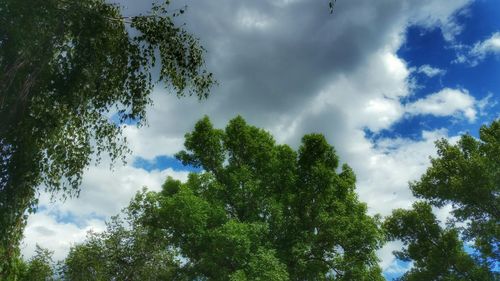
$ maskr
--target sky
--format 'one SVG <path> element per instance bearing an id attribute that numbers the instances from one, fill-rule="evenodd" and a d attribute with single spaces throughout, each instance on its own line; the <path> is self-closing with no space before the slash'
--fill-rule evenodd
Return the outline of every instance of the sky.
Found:
<path id="1" fill-rule="evenodd" d="M 28 257 L 32 255 L 36 244 L 53 250 L 55 259 L 63 259 L 72 244 L 82 242 L 88 230 L 101 231 L 105 226 L 105 220 L 125 207 L 136 192 L 145 186 L 157 191 L 168 175 L 184 181 L 189 172 L 200 172 L 190 167 L 184 167 L 171 156 L 183 149 L 183 135 L 192 130 L 195 122 L 205 115 L 209 116 L 216 127 L 223 128 L 234 116 L 241 115 L 251 124 L 270 131 L 279 143 L 287 143 L 296 149 L 304 133 L 322 133 L 335 148 L 342 162 L 350 164 L 357 176 L 357 191 L 361 200 L 367 203 L 370 214 L 389 215 L 392 209 L 409 207 L 415 200 L 408 188 L 408 182 L 419 178 L 429 165 L 429 156 L 437 155 L 433 142 L 442 137 L 455 142 L 460 135 L 467 132 L 476 137 L 479 127 L 499 117 L 500 29 L 500 6 L 497 0 L 337 0 L 333 14 L 329 14 L 328 1 L 286 0 L 222 0 L 200 1 L 178 0 L 171 4 L 172 9 L 188 5 L 187 13 L 176 20 L 198 38 L 205 49 L 206 65 L 218 81 L 207 100 L 177 97 L 162 85 L 157 85 L 152 96 L 154 104 L 148 108 L 148 127 L 123 126 L 132 152 L 127 158 L 127 164 L 115 163 L 112 170 L 108 159 L 86 170 L 79 197 L 64 201 L 41 192 L 38 212 L 29 217 L 22 248 L 23 254 Z M 394 241 L 379 250 L 380 264 L 388 280 L 403 273 L 410 266 L 395 259 L 391 252 L 402 245 Z M 120 0 L 124 15 L 133 15 L 149 10 L 148 1 Z M 436 210 L 437 217 L 444 221 L 449 209 Z"/>

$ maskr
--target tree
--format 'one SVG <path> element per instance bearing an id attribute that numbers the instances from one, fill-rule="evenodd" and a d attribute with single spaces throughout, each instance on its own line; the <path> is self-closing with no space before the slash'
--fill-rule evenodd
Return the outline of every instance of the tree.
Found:
<path id="1" fill-rule="evenodd" d="M 426 201 L 414 203 L 413 210 L 396 210 L 383 224 L 390 240 L 402 240 L 406 248 L 395 255 L 402 260 L 413 261 L 414 267 L 402 277 L 402 280 L 498 280 L 500 276 L 497 271 L 492 271 L 497 265 L 499 258 L 499 237 L 500 229 L 499 218 L 500 148 L 500 120 L 496 120 L 489 126 L 481 126 L 478 140 L 466 133 L 454 146 L 444 139 L 436 142 L 438 157 L 431 159 L 431 165 L 419 181 L 410 183 L 410 188 L 415 196 Z M 447 228 L 441 228 L 432 211 L 431 206 L 442 207 L 449 204 L 452 206 L 451 218 L 447 222 Z M 464 242 L 474 243 L 472 248 L 466 253 Z"/>
<path id="2" fill-rule="evenodd" d="M 167 10 L 169 1 L 154 6 L 149 14 L 129 17 L 121 15 L 119 7 L 100 0 L 69 1 L 65 0 L 36 0 L 32 1 L 0 0 L 0 237 L 0 279 L 6 279 L 19 252 L 18 247 L 28 212 L 33 211 L 36 206 L 37 187 L 44 186 L 48 191 L 66 196 L 78 194 L 82 173 L 94 154 L 99 159 L 102 153 L 107 152 L 112 159 L 119 159 L 126 150 L 119 125 L 107 116 L 115 111 L 120 121 L 134 120 L 140 125 L 144 123 L 146 106 L 151 102 L 149 96 L 155 82 L 163 82 L 179 95 L 194 94 L 201 98 L 206 97 L 213 82 L 212 75 L 203 70 L 203 50 L 195 38 L 174 24 L 173 17 L 185 13 L 183 9 L 175 11 Z M 157 65 L 159 69 L 158 77 L 152 75 L 151 71 Z"/>
<path id="3" fill-rule="evenodd" d="M 46 249 L 42 248 L 37 245 L 34 256 L 27 262 L 20 259 L 18 261 L 18 271 L 17 278 L 12 279 L 10 280 L 17 281 L 15 280 L 24 281 L 51 281 L 56 280 L 55 277 L 54 266 L 52 258 L 52 252 Z"/>
<path id="4" fill-rule="evenodd" d="M 204 173 L 190 173 L 188 182 L 184 183 L 168 178 L 160 193 L 151 193 L 157 203 L 149 204 L 142 221 L 146 225 L 164 232 L 172 248 L 177 249 L 184 262 L 180 269 L 189 280 L 383 280 L 375 253 L 380 244 L 382 236 L 379 230 L 377 220 L 366 214 L 366 205 L 358 201 L 355 191 L 355 174 L 345 163 L 339 170 L 339 160 L 333 149 L 320 134 L 304 135 L 298 153 L 286 145 L 277 145 L 269 133 L 249 125 L 240 117 L 231 120 L 225 130 L 214 129 L 207 116 L 196 124 L 194 131 L 186 135 L 185 150 L 176 155 L 184 164 L 204 168 Z"/>
<path id="5" fill-rule="evenodd" d="M 473 241 L 476 249 L 482 254 L 483 262 L 498 262 L 500 258 L 500 209 L 500 120 L 496 120 L 489 126 L 482 126 L 479 132 L 479 140 L 467 134 L 463 135 L 456 145 L 452 145 L 444 139 L 436 143 L 438 151 L 438 157 L 431 160 L 431 165 L 420 180 L 409 184 L 414 196 L 427 200 L 432 206 L 441 207 L 448 204 L 452 206 L 453 223 L 464 225 L 459 227 L 466 241 Z"/>
<path id="6" fill-rule="evenodd" d="M 405 247 L 402 251 L 395 252 L 396 257 L 404 261 L 413 262 L 413 267 L 398 280 L 405 281 L 438 280 L 450 280 L 489 281 L 498 280 L 499 275 L 491 272 L 487 265 L 478 263 L 469 255 L 465 252 L 463 243 L 459 238 L 458 231 L 454 228 L 450 228 L 444 229 L 440 226 L 433 213 L 430 205 L 424 202 L 415 202 L 412 210 L 397 209 L 388 217 L 384 223 L 384 229 L 387 231 L 389 240 L 401 240 Z"/>
<path id="7" fill-rule="evenodd" d="M 108 222 L 106 231 L 99 233 L 90 232 L 85 242 L 73 246 L 63 263 L 62 270 L 63 279 L 70 281 L 117 280 L 141 281 L 172 280 L 184 280 L 179 278 L 177 270 L 179 266 L 179 261 L 175 259 L 175 251 L 167 246 L 168 242 L 162 234 L 141 225 L 140 220 L 142 214 L 136 206 L 140 203 L 142 209 L 151 199 L 147 193 L 143 191 L 138 193 L 124 213 L 124 217 L 115 216 Z"/>

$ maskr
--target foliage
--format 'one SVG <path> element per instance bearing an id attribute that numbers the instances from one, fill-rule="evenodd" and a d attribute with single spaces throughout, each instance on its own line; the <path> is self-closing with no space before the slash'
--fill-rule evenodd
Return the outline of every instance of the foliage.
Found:
<path id="1" fill-rule="evenodd" d="M 450 203 L 453 208 L 453 222 L 466 226 L 460 227 L 467 241 L 473 241 L 476 247 L 481 253 L 484 260 L 492 259 L 498 261 L 500 257 L 500 209 L 500 119 L 490 125 L 481 127 L 478 140 L 467 134 L 462 136 L 458 143 L 453 146 L 445 140 L 437 141 L 438 157 L 431 160 L 431 166 L 419 181 L 411 183 L 410 187 L 415 196 L 428 200 L 432 205 L 440 207 Z"/>
<path id="2" fill-rule="evenodd" d="M 10 280 L 27 281 L 50 281 L 55 280 L 54 264 L 52 258 L 52 252 L 46 249 L 42 248 L 37 245 L 34 256 L 27 262 L 20 259 L 17 262 L 17 271 L 18 269 L 17 279 L 13 278 Z"/>
<path id="3" fill-rule="evenodd" d="M 339 170 L 339 160 L 334 150 L 320 134 L 304 135 L 298 153 L 286 145 L 277 145 L 269 133 L 249 125 L 240 117 L 233 119 L 224 130 L 215 129 L 207 117 L 197 123 L 193 132 L 186 135 L 185 150 L 176 155 L 184 164 L 202 167 L 205 172 L 200 174 L 191 173 L 186 184 L 168 178 L 161 192 L 156 194 L 157 204 L 149 204 L 143 219 L 144 224 L 164 232 L 173 248 L 178 250 L 185 262 L 180 269 L 189 280 L 383 280 L 375 253 L 381 241 L 377 220 L 366 215 L 366 205 L 359 202 L 355 193 L 355 177 L 353 172 L 345 163 Z"/>
<path id="4" fill-rule="evenodd" d="M 143 215 L 132 208 L 139 202 L 145 205 L 147 193 L 139 193 L 126 211 L 124 218 L 114 217 L 107 225 L 106 231 L 99 233 L 89 233 L 85 242 L 72 247 L 62 266 L 62 275 L 65 280 L 75 281 L 110 280 L 180 280 L 177 275 L 178 262 L 174 258 L 174 251 L 165 246 L 169 244 L 164 235 L 159 235 L 152 230 L 141 225 L 138 219 Z"/>
<path id="5" fill-rule="evenodd" d="M 402 240 L 406 248 L 395 254 L 400 259 L 413 262 L 413 268 L 403 276 L 401 280 L 498 280 L 500 276 L 495 268 L 499 259 L 499 241 L 500 225 L 498 208 L 499 204 L 500 162 L 500 119 L 490 125 L 481 127 L 478 140 L 465 133 L 454 146 L 444 139 L 436 142 L 439 157 L 431 159 L 431 165 L 419 181 L 410 183 L 410 187 L 414 195 L 425 200 L 414 204 L 413 210 L 396 209 L 383 225 L 390 240 Z M 432 211 L 431 206 L 442 207 L 448 204 L 452 206 L 451 218 L 444 229 L 440 227 Z M 467 254 L 464 242 L 473 243 L 474 247 L 467 246 L 469 249 Z"/>
<path id="6" fill-rule="evenodd" d="M 415 202 L 412 210 L 396 209 L 393 213 L 384 223 L 384 227 L 388 234 L 390 240 L 400 239 L 406 248 L 399 252 L 395 252 L 396 257 L 404 261 L 413 261 L 413 267 L 399 280 L 404 281 L 437 280 L 450 280 L 490 281 L 497 280 L 498 276 L 491 272 L 487 265 L 478 264 L 474 259 L 465 252 L 463 242 L 459 239 L 457 230 L 453 228 L 445 229 L 441 228 L 433 213 L 430 205 L 424 202 Z"/>
<path id="7" fill-rule="evenodd" d="M 90 163 L 92 155 L 107 152 L 112 159 L 118 159 L 126 150 L 120 127 L 109 119 L 110 112 L 117 112 L 120 121 L 132 120 L 144 124 L 146 106 L 151 102 L 149 96 L 155 82 L 163 82 L 179 95 L 194 94 L 201 98 L 206 97 L 213 82 L 212 75 L 203 70 L 203 51 L 195 38 L 174 24 L 173 18 L 184 11 L 172 12 L 167 10 L 169 2 L 154 6 L 150 14 L 127 17 L 121 15 L 119 7 L 100 0 L 36 0 L 30 1 L 0 0 L 0 279 L 6 277 L 19 253 L 18 248 L 28 211 L 32 211 L 36 204 L 37 186 L 44 185 L 48 191 L 65 195 L 77 195 L 83 169 Z M 158 77 L 151 76 L 151 70 L 155 67 L 160 68 Z"/>

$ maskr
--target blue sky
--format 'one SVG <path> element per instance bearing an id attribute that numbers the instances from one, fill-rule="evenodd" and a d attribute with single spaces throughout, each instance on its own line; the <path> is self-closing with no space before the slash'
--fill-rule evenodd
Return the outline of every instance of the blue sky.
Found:
<path id="1" fill-rule="evenodd" d="M 467 132 L 477 137 L 480 125 L 487 124 L 499 117 L 499 104 L 497 103 L 500 91 L 499 75 L 500 71 L 500 45 L 496 46 L 498 51 L 487 54 L 484 59 L 476 65 L 457 62 L 457 57 L 479 42 L 487 40 L 494 34 L 500 31 L 500 4 L 496 1 L 476 1 L 457 13 L 456 18 L 462 29 L 451 42 L 445 39 L 440 29 L 429 29 L 418 26 L 411 26 L 407 29 L 405 43 L 398 51 L 398 55 L 407 62 L 409 66 L 417 69 L 423 65 L 428 65 L 444 71 L 431 77 L 421 72 L 415 72 L 414 78 L 419 86 L 408 100 L 410 102 L 423 98 L 429 92 L 438 92 L 442 87 L 461 88 L 466 89 L 477 100 L 489 100 L 489 104 L 485 106 L 484 112 L 479 112 L 477 118 L 474 122 L 460 122 L 449 116 L 440 117 L 432 116 L 414 116 L 400 120 L 389 129 L 379 134 L 388 137 L 400 136 L 410 138 L 419 138 L 419 133 L 423 127 L 427 129 L 446 127 L 450 134 L 458 134 Z M 395 268 L 400 269 L 393 272 L 386 271 L 384 275 L 388 281 L 401 276 L 405 269 L 410 269 L 411 263 L 400 261 L 395 261 Z M 474 252 L 469 247 L 468 252 Z"/>
<path id="2" fill-rule="evenodd" d="M 171 156 L 161 155 L 163 156 L 157 156 L 152 159 L 147 159 L 140 157 L 136 157 L 132 165 L 134 167 L 143 169 L 149 172 L 155 170 L 164 170 L 170 167 L 172 170 L 179 171 L 201 172 L 201 168 L 183 165 L 182 162 Z"/>
<path id="3" fill-rule="evenodd" d="M 457 34 L 452 42 L 445 40 L 441 31 L 437 28 L 429 30 L 418 26 L 410 26 L 406 33 L 406 42 L 398 51 L 398 55 L 406 61 L 410 67 L 418 67 L 424 65 L 429 65 L 444 70 L 446 74 L 428 77 L 423 73 L 415 73 L 415 78 L 420 87 L 408 101 L 419 99 L 429 92 L 436 92 L 443 87 L 460 88 L 466 89 L 478 100 L 484 99 L 490 94 L 492 103 L 500 92 L 500 84 L 497 77 L 500 72 L 499 53 L 491 53 L 475 66 L 465 63 L 456 63 L 457 56 L 461 53 L 460 46 L 466 49 L 477 43 L 486 40 L 500 30 L 500 5 L 494 0 L 487 1 L 475 1 L 465 9 L 458 12 L 456 18 L 463 30 Z M 414 137 L 422 127 L 429 128 L 446 127 L 453 134 L 467 131 L 476 136 L 480 124 L 491 122 L 493 118 L 498 117 L 499 105 L 490 104 L 485 110 L 484 115 L 479 114 L 477 122 L 459 122 L 448 116 L 438 118 L 431 116 L 416 116 L 412 118 L 406 118 L 395 124 L 387 134 L 390 136 L 395 134 L 403 136 Z"/>
<path id="4" fill-rule="evenodd" d="M 172 2 L 174 7 L 188 5 L 187 13 L 180 19 L 187 29 L 198 37 L 205 48 L 207 68 L 213 72 L 219 83 L 213 90 L 208 100 L 199 101 L 194 98 L 178 98 L 159 84 L 152 96 L 154 104 L 148 110 L 148 126 L 139 128 L 130 123 L 123 130 L 132 152 L 127 158 L 127 164 L 116 163 L 110 171 L 107 158 L 97 166 L 91 166 L 85 173 L 80 197 L 52 203 L 48 194 L 41 194 L 39 213 L 29 218 L 23 252 L 29 257 L 36 243 L 55 251 L 56 258 L 63 258 L 71 244 L 83 240 L 87 230 L 103 230 L 105 220 L 125 207 L 133 195 L 144 186 L 157 191 L 167 176 L 185 181 L 189 172 L 200 170 L 184 166 L 172 157 L 183 148 L 184 134 L 192 130 L 194 123 L 206 114 L 217 127 L 223 127 L 237 115 L 242 115 L 248 122 L 271 132 L 278 142 L 297 147 L 302 135 L 313 132 L 323 133 L 339 154 L 340 160 L 352 166 L 357 176 L 357 190 L 361 200 L 367 203 L 371 214 L 388 215 L 392 209 L 409 207 L 414 199 L 408 189 L 408 181 L 418 179 L 429 165 L 429 155 L 435 155 L 434 141 L 442 137 L 454 142 L 460 134 L 467 131 L 476 136 L 479 126 L 499 117 L 500 29 L 500 6 L 496 0 L 344 0 L 338 0 L 334 14 L 329 14 L 327 2 L 300 0 L 223 0 L 201 1 L 180 0 Z M 391 252 L 400 246 L 392 243 L 379 251 L 380 263 L 389 279 L 404 272 L 408 265 L 395 260 Z M 126 14 L 134 14 L 149 9 L 147 1 L 120 0 Z M 435 211 L 439 219 L 445 220 L 447 209 Z"/>

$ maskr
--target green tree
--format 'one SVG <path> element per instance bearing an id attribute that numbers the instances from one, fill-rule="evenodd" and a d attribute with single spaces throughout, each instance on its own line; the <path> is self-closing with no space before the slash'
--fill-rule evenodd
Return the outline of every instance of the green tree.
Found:
<path id="1" fill-rule="evenodd" d="M 402 240 L 406 248 L 395 255 L 402 260 L 413 261 L 414 267 L 401 280 L 499 280 L 499 273 L 491 271 L 498 265 L 499 255 L 499 241 L 500 225 L 498 208 L 499 204 L 500 180 L 500 120 L 496 120 L 489 126 L 481 126 L 478 140 L 466 133 L 454 146 L 444 139 L 436 142 L 438 157 L 431 159 L 431 165 L 419 181 L 410 183 L 410 188 L 415 196 L 426 201 L 414 203 L 413 210 L 396 210 L 383 224 L 390 240 Z M 451 218 L 447 221 L 447 228 L 441 228 L 432 213 L 431 206 L 442 207 L 448 204 L 452 206 Z M 464 242 L 473 242 L 474 247 L 467 253 L 464 249 Z"/>
<path id="2" fill-rule="evenodd" d="M 179 261 L 175 259 L 175 251 L 168 247 L 168 241 L 163 233 L 144 227 L 139 220 L 142 215 L 140 209 L 134 207 L 140 202 L 142 208 L 146 207 L 147 201 L 151 202 L 151 195 L 144 191 L 137 194 L 129 208 L 125 210 L 123 218 L 118 216 L 113 217 L 107 225 L 106 231 L 99 233 L 89 233 L 85 242 L 73 246 L 63 263 L 62 274 L 64 280 L 73 281 L 112 280 L 146 281 L 167 280 L 181 280 L 178 274 Z"/>
<path id="3" fill-rule="evenodd" d="M 9 277 L 10 280 L 17 281 L 50 281 L 55 280 L 54 263 L 52 259 L 52 252 L 46 249 L 42 248 L 37 245 L 34 256 L 27 262 L 20 259 L 18 261 L 18 273 L 16 277 Z"/>
<path id="4" fill-rule="evenodd" d="M 286 145 L 277 145 L 269 133 L 249 125 L 240 117 L 231 120 L 225 130 L 214 129 L 207 116 L 196 124 L 194 131 L 186 135 L 185 150 L 176 155 L 184 164 L 204 168 L 203 174 L 191 173 L 186 184 L 168 178 L 161 192 L 156 194 L 157 203 L 144 212 L 143 223 L 164 232 L 173 247 L 185 261 L 180 269 L 189 280 L 383 280 L 375 253 L 381 241 L 381 234 L 376 220 L 366 214 L 366 205 L 358 201 L 355 191 L 355 174 L 346 164 L 339 168 L 339 160 L 333 149 L 320 134 L 304 135 L 298 153 Z"/>
<path id="5" fill-rule="evenodd" d="M 395 253 L 396 257 L 404 261 L 413 261 L 413 267 L 398 280 L 404 281 L 439 280 L 456 281 L 462 280 L 475 281 L 491 281 L 498 280 L 499 275 L 491 272 L 487 264 L 482 264 L 478 263 L 469 255 L 464 250 L 464 244 L 459 238 L 458 231 L 454 228 L 450 228 L 444 229 L 440 226 L 433 213 L 430 205 L 424 202 L 416 202 L 411 210 L 396 209 L 393 213 L 384 223 L 384 229 L 387 231 L 389 240 L 400 240 L 404 243 L 405 248 Z"/>
<path id="6" fill-rule="evenodd" d="M 36 206 L 37 187 L 43 185 L 49 191 L 66 195 L 78 194 L 83 169 L 90 163 L 92 156 L 107 152 L 112 159 L 119 159 L 126 149 L 121 133 L 121 127 L 110 120 L 109 114 L 116 111 L 120 121 L 135 120 L 140 125 L 144 123 L 146 106 L 151 102 L 149 95 L 156 82 L 163 82 L 179 95 L 194 94 L 201 98 L 206 97 L 213 82 L 212 75 L 203 70 L 203 51 L 197 40 L 173 22 L 173 17 L 182 14 L 184 10 L 171 11 L 167 10 L 169 1 L 154 6 L 149 14 L 128 17 L 121 14 L 119 7 L 100 0 L 36 0 L 30 1 L 0 0 L 0 279 L 5 279 L 19 254 L 18 246 L 28 213 Z M 159 69 L 159 75 L 155 76 L 150 73 L 153 68 Z"/>
<path id="7" fill-rule="evenodd" d="M 479 132 L 479 140 L 467 134 L 463 135 L 456 145 L 452 145 L 445 140 L 437 141 L 438 157 L 431 160 L 431 165 L 420 180 L 409 184 L 414 196 L 427 200 L 432 206 L 441 207 L 448 204 L 452 206 L 453 223 L 466 226 L 460 226 L 461 233 L 467 241 L 473 241 L 476 249 L 480 251 L 484 262 L 491 261 L 496 262 L 500 261 L 500 209 L 500 120 L 496 120 L 489 126 L 482 126 Z"/>

